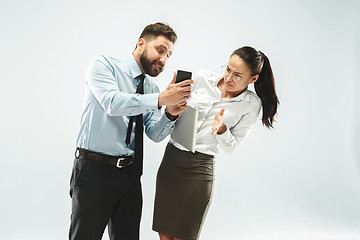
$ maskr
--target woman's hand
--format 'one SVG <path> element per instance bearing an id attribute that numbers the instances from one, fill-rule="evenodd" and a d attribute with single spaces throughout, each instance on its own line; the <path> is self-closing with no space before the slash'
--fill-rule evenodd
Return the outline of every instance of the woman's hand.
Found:
<path id="1" fill-rule="evenodd" d="M 227 128 L 223 121 L 223 117 L 225 109 L 223 108 L 216 114 L 214 120 L 212 124 L 212 131 L 211 135 L 217 134 L 219 135 L 224 133 L 227 129 Z"/>

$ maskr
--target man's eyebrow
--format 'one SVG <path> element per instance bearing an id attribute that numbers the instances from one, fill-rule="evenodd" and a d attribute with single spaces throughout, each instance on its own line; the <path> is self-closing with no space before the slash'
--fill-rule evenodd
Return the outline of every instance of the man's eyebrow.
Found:
<path id="1" fill-rule="evenodd" d="M 169 49 L 164 45 L 162 44 L 158 45 L 166 49 L 167 50 Z"/>

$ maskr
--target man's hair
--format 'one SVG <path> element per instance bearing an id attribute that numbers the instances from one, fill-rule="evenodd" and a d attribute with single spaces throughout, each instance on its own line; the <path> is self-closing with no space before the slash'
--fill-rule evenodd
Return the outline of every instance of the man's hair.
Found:
<path id="1" fill-rule="evenodd" d="M 173 43 L 175 43 L 177 39 L 177 36 L 173 29 L 167 24 L 166 23 L 156 22 L 158 23 L 151 24 L 145 27 L 139 38 L 143 38 L 148 41 L 161 35 L 165 37 Z"/>

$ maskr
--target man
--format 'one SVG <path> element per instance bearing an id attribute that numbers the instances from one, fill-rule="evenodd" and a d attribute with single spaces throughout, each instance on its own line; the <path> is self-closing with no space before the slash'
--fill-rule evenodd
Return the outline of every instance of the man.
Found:
<path id="1" fill-rule="evenodd" d="M 96 57 L 91 63 L 86 75 L 86 91 L 80 129 L 77 140 L 77 146 L 71 180 L 70 193 L 72 200 L 72 211 L 69 238 L 73 240 L 100 240 L 107 224 L 111 240 L 134 240 L 139 239 L 139 229 L 142 207 L 142 195 L 140 178 L 142 174 L 142 146 L 143 126 L 148 137 L 156 142 L 163 140 L 172 130 L 178 115 L 187 108 L 186 101 L 190 96 L 191 86 L 185 86 L 194 83 L 191 79 L 175 84 L 175 76 L 165 91 L 159 93 L 159 88 L 143 75 L 157 76 L 164 68 L 168 59 L 171 55 L 177 35 L 168 25 L 161 23 L 155 23 L 145 27 L 131 56 L 121 59 L 103 56 Z M 161 114 L 161 106 L 166 106 L 165 114 Z M 142 134 L 134 134 L 138 130 Z M 129 117 L 136 116 L 135 120 Z"/>

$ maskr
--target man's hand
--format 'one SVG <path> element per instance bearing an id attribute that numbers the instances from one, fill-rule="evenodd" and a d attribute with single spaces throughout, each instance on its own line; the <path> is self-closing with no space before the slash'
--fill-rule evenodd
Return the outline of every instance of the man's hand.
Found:
<path id="1" fill-rule="evenodd" d="M 187 107 L 187 103 L 185 100 L 185 103 L 181 104 L 174 105 L 170 106 L 167 106 L 165 111 L 169 114 L 172 116 L 167 115 L 170 120 L 175 120 L 178 116 L 179 115 L 184 111 L 185 111 Z"/>
<path id="2" fill-rule="evenodd" d="M 216 114 L 214 120 L 212 124 L 212 131 L 211 135 L 217 134 L 220 135 L 224 133 L 227 129 L 227 127 L 224 123 L 223 121 L 223 117 L 225 109 L 223 108 Z"/>
<path id="3" fill-rule="evenodd" d="M 174 76 L 172 80 L 168 86 L 164 91 L 159 94 L 158 105 L 158 107 L 167 106 L 179 105 L 183 105 L 186 100 L 190 98 L 191 90 L 192 86 L 190 84 L 194 84 L 194 80 L 191 80 L 191 79 L 183 81 L 179 83 L 175 83 L 176 77 L 176 73 L 174 73 Z"/>

